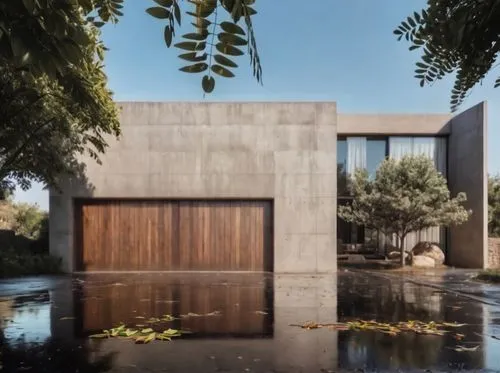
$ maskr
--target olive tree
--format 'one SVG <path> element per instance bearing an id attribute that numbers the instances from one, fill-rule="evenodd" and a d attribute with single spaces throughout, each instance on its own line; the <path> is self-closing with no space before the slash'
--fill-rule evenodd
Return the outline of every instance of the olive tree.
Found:
<path id="1" fill-rule="evenodd" d="M 373 229 L 377 229 L 386 234 L 395 234 L 399 240 L 399 248 L 401 255 L 401 266 L 405 264 L 404 246 L 406 237 L 409 233 L 436 226 L 445 226 L 462 224 L 467 221 L 471 212 L 462 207 L 467 198 L 463 192 L 452 198 L 445 179 L 436 169 L 433 163 L 428 157 L 407 155 L 398 161 L 393 159 L 386 159 L 379 167 L 374 178 L 370 179 L 366 170 L 362 169 L 357 170 L 349 182 L 349 189 L 354 199 L 350 206 L 339 206 L 338 215 L 344 220 Z"/>

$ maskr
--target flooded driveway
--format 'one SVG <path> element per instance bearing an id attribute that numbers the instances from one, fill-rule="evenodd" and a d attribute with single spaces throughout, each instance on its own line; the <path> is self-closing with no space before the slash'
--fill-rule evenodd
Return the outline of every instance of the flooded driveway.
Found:
<path id="1" fill-rule="evenodd" d="M 63 278 L 46 278 L 0 281 L 1 372 L 22 371 L 43 372 L 334 372 L 346 370 L 379 371 L 444 371 L 473 370 L 500 371 L 500 328 L 500 308 L 396 278 L 384 278 L 363 273 L 340 272 L 334 276 L 258 275 L 215 274 L 196 275 L 148 274 L 92 275 Z M 373 320 L 390 323 L 412 320 L 468 324 L 442 336 L 404 332 L 394 336 L 374 331 L 335 330 L 328 328 L 307 330 L 290 324 L 301 325 L 308 321 L 323 323 L 343 323 L 354 320 Z M 192 332 L 170 341 L 154 341 L 148 344 L 136 344 L 128 339 L 89 339 L 91 335 L 121 324 L 136 328 L 177 329 Z M 167 315 L 172 316 L 170 321 L 157 321 Z"/>

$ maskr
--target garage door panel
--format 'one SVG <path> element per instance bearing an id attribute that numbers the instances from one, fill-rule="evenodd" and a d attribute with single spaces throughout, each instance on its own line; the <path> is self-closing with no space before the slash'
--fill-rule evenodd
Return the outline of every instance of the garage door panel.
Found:
<path id="1" fill-rule="evenodd" d="M 75 220 L 76 227 L 75 237 L 78 250 L 76 263 L 79 270 L 93 271 L 100 270 L 140 270 L 265 271 L 273 270 L 268 264 L 272 263 L 272 205 L 268 202 L 253 201 L 249 202 L 235 201 L 106 201 L 93 200 L 80 202 L 75 205 L 77 213 Z"/>

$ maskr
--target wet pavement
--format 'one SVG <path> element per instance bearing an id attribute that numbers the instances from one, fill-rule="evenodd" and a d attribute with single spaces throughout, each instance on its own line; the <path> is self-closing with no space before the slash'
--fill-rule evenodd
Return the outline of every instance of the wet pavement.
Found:
<path id="1" fill-rule="evenodd" d="M 334 275 L 326 276 L 206 274 L 201 275 L 146 274 L 96 275 L 0 281 L 1 372 L 21 371 L 36 372 L 271 372 L 409 371 L 500 371 L 500 327 L 500 307 L 408 281 L 400 276 L 382 277 L 359 272 L 341 271 Z M 464 334 L 464 340 L 457 341 L 451 332 L 443 336 L 421 335 L 407 332 L 393 336 L 374 331 L 342 331 L 325 328 L 309 330 L 289 325 L 313 321 L 323 323 L 345 322 L 358 319 L 392 322 L 411 320 L 466 323 L 455 331 Z M 122 339 L 88 339 L 89 335 L 116 326 L 122 322 L 132 326 L 144 324 L 149 317 L 161 317 L 168 314 L 179 318 L 164 325 L 152 324 L 153 328 L 169 328 L 187 330 L 193 332 L 170 342 L 154 341 L 144 346 Z"/>
<path id="2" fill-rule="evenodd" d="M 445 289 L 450 292 L 458 293 L 470 296 L 470 298 L 479 301 L 496 305 L 500 305 L 500 285 L 496 284 L 492 284 L 475 280 L 478 270 L 456 269 L 446 268 L 448 269 L 437 269 L 419 270 L 407 272 L 390 271 L 384 272 L 382 271 L 372 272 L 372 274 L 384 277 L 394 277 L 399 278 L 419 284 L 427 285 Z"/>

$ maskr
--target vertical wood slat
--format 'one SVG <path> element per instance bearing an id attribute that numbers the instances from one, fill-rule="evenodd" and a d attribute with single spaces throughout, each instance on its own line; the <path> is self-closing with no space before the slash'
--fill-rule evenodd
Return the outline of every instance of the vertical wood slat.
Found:
<path id="1" fill-rule="evenodd" d="M 91 200 L 85 203 L 75 205 L 75 230 L 76 263 L 79 270 L 149 270 L 256 271 L 272 271 L 272 204 L 266 201 L 110 201 Z"/>

